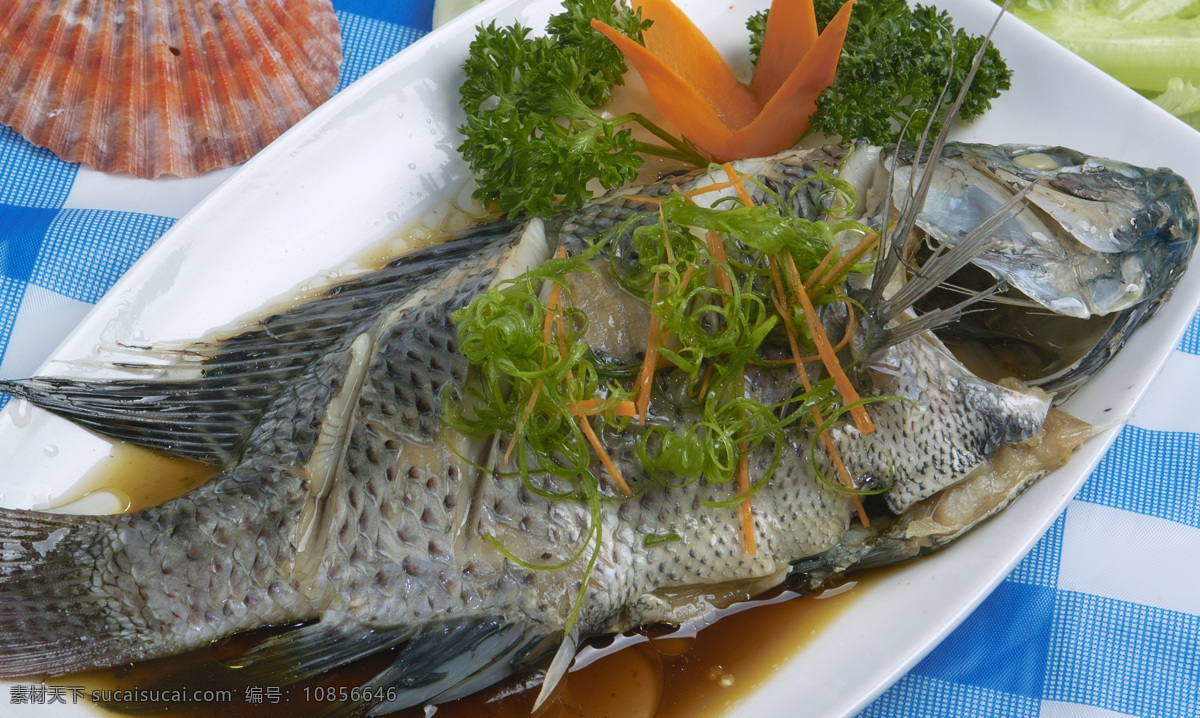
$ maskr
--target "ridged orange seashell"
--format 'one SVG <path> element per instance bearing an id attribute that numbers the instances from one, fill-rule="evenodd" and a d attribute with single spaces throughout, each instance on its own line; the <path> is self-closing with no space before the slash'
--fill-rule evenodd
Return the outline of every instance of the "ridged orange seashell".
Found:
<path id="1" fill-rule="evenodd" d="M 46 147 L 66 161 L 82 162 L 105 172 L 125 171 L 142 178 L 167 174 L 189 177 L 246 160 L 331 95 L 337 84 L 341 47 L 338 24 L 330 0 L 0 0 L 0 122 L 11 126 L 35 145 Z"/>

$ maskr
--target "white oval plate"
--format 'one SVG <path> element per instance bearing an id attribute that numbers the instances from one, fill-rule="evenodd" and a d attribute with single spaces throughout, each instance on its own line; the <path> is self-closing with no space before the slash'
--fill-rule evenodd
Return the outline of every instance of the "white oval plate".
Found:
<path id="1" fill-rule="evenodd" d="M 476 25 L 493 19 L 540 28 L 557 4 L 554 0 L 497 0 L 469 11 L 418 42 L 332 99 L 253 159 L 202 202 L 144 255 L 97 305 L 38 373 L 81 372 L 80 366 L 63 360 L 98 360 L 116 344 L 190 339 L 246 316 L 392 236 L 459 190 L 468 173 L 456 154 L 460 66 Z M 858 711 L 912 666 L 976 606 L 1032 546 L 1075 493 L 1115 435 L 1115 430 L 1090 442 L 1064 467 L 1036 485 L 1015 505 L 949 549 L 875 582 L 752 697 L 731 708 L 731 716 L 846 716 Z M 1200 135 L 1010 16 L 993 38 L 1014 71 L 1013 87 L 982 120 L 958 132 L 959 140 L 1061 144 L 1092 154 L 1149 166 L 1171 166 L 1200 187 Z M 62 493 L 109 451 L 109 444 L 55 417 L 12 402 L 0 417 L 0 453 L 6 463 L 0 499 L 8 507 L 37 507 Z M 1070 401 L 1068 410 L 1097 423 L 1128 415 L 1171 350 L 1200 299 L 1200 277 L 1193 268 L 1168 302 L 1114 361 Z M 746 66 L 744 19 L 768 0 L 684 0 L 679 3 L 735 65 Z M 986 31 L 998 9 L 986 0 L 938 0 L 959 24 L 974 32 Z M 83 716 L 86 708 L 0 705 L 0 716 Z"/>

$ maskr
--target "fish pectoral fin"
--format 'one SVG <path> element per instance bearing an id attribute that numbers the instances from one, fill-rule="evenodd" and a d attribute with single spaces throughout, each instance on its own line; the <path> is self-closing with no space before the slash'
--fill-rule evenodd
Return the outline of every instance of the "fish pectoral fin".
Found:
<path id="1" fill-rule="evenodd" d="M 99 434 L 159 451 L 228 468 L 235 464 L 238 447 L 252 420 L 259 415 L 258 403 L 271 399 L 271 387 L 247 387 L 235 394 L 227 383 L 200 380 L 193 382 L 125 380 L 93 381 L 54 377 L 36 377 L 15 381 L 0 381 L 0 392 L 22 399 Z"/>
<path id="2" fill-rule="evenodd" d="M 536 712 L 551 695 L 563 677 L 567 672 L 578 650 L 579 639 L 577 631 L 573 631 L 564 637 L 547 669 L 538 695 L 531 711 Z"/>
<path id="3" fill-rule="evenodd" d="M 429 624 L 420 629 L 396 654 L 390 665 L 361 686 L 357 693 L 363 700 L 328 704 L 320 715 L 328 718 L 336 716 L 384 715 L 410 707 L 450 701 L 482 689 L 510 675 L 527 670 L 557 647 L 561 635 L 543 625 L 528 621 L 513 622 L 494 617 L 473 617 Z"/>
<path id="4" fill-rule="evenodd" d="M 411 295 L 428 281 L 511 233 L 516 225 L 506 221 L 468 230 L 440 244 L 406 254 L 379 270 L 350 278 L 281 313 L 274 314 L 232 337 L 195 343 L 183 349 L 146 350 L 176 359 L 175 364 L 122 364 L 113 366 L 129 372 L 151 373 L 149 378 L 94 380 L 46 377 L 0 382 L 0 392 L 21 398 L 97 433 L 167 453 L 231 468 L 241 456 L 244 442 L 264 412 L 279 395 L 279 387 L 329 351 L 335 343 L 362 330 L 381 310 Z"/>
<path id="5" fill-rule="evenodd" d="M 368 626 L 352 621 L 338 621 L 334 615 L 327 615 L 319 622 L 305 625 L 270 637 L 258 643 L 239 656 L 226 660 L 226 664 L 236 668 L 235 677 L 238 683 L 252 685 L 291 685 L 315 678 L 328 672 L 391 649 L 411 639 L 418 632 L 410 626 Z"/>
<path id="6" fill-rule="evenodd" d="M 178 665 L 168 672 L 151 671 L 149 680 L 143 679 L 142 694 L 149 698 L 135 701 L 123 698 L 119 703 L 100 703 L 113 712 L 135 715 L 161 714 L 178 705 L 161 701 L 156 696 L 169 695 L 188 685 L 203 685 L 211 689 L 233 690 L 240 694 L 246 686 L 272 686 L 285 689 L 298 684 L 310 682 L 343 668 L 354 670 L 353 664 L 392 649 L 410 639 L 416 631 L 406 626 L 391 627 L 367 626 L 351 621 L 338 623 L 336 615 L 326 615 L 321 622 L 300 625 L 253 641 L 254 633 L 237 634 L 229 638 L 227 645 L 251 644 L 249 648 L 235 655 L 222 657 L 219 661 L 202 660 Z"/>

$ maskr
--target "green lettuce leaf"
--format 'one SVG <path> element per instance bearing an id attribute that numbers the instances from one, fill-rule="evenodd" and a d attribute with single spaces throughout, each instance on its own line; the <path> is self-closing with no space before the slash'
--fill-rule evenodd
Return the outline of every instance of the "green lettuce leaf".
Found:
<path id="1" fill-rule="evenodd" d="M 1200 129 L 1200 85 L 1194 83 L 1186 82 L 1179 78 L 1174 78 L 1168 82 L 1167 90 L 1153 100 L 1159 106 L 1175 115 L 1195 128 Z"/>
<path id="2" fill-rule="evenodd" d="M 1016 0 L 1010 9 L 1015 15 L 1105 72 L 1151 99 L 1186 122 L 1200 129 L 1200 0 Z"/>

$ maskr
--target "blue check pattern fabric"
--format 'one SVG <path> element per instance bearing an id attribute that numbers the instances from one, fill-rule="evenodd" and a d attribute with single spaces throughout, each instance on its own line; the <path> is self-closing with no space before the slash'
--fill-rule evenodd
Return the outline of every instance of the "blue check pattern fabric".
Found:
<path id="1" fill-rule="evenodd" d="M 1079 494 L 1042 540 L 971 616 L 915 667 L 860 714 L 862 718 L 960 718 L 968 716 L 1022 716 L 1047 718 L 1200 717 L 1200 410 L 1200 318 L 1198 314 L 1139 410 Z M 233 170 L 174 183 L 169 191 L 151 190 L 152 181 L 109 178 L 59 160 L 0 125 L 0 378 L 28 377 L 105 291 L 184 213 Z M 333 0 L 341 23 L 344 57 L 340 90 L 430 30 L 433 0 Z"/>

